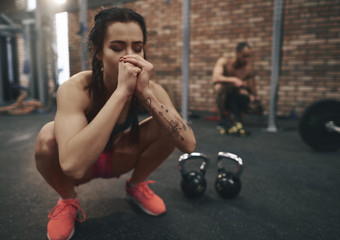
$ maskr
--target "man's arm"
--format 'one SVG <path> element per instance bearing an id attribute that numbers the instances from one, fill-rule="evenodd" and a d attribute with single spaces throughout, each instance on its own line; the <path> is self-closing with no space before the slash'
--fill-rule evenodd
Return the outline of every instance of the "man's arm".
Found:
<path id="1" fill-rule="evenodd" d="M 252 69 L 248 70 L 250 71 L 250 76 L 248 80 L 248 88 L 250 95 L 250 99 L 252 102 L 256 100 L 259 100 L 259 97 L 257 95 L 257 88 L 255 76 L 256 77 L 255 71 L 254 73 Z"/>
<path id="2" fill-rule="evenodd" d="M 256 86 L 255 76 L 251 76 L 249 80 L 249 89 L 251 94 L 255 96 L 257 95 L 257 91 Z"/>
<path id="3" fill-rule="evenodd" d="M 228 76 L 228 77 L 223 75 L 224 71 L 224 66 L 226 65 L 227 61 L 224 57 L 218 59 L 213 70 L 213 74 L 212 79 L 213 84 L 220 83 L 231 83 L 238 87 L 244 86 L 244 84 L 242 80 L 236 77 L 232 77 Z"/>

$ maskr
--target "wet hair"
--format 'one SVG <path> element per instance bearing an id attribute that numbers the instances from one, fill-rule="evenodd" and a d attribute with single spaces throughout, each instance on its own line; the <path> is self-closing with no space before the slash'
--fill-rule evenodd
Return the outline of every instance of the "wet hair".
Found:
<path id="1" fill-rule="evenodd" d="M 119 22 L 124 23 L 135 22 L 139 25 L 142 31 L 143 35 L 143 40 L 144 46 L 147 42 L 147 38 L 146 25 L 144 19 L 141 15 L 131 9 L 127 8 L 119 8 L 115 7 L 113 8 L 105 9 L 99 12 L 95 17 L 95 22 L 93 27 L 89 35 L 89 46 L 94 61 L 96 58 L 96 54 L 102 50 L 107 27 L 110 23 Z"/>
<path id="2" fill-rule="evenodd" d="M 247 48 L 251 49 L 250 45 L 246 42 L 241 42 L 239 43 L 238 43 L 235 49 L 237 53 L 238 51 L 238 53 L 241 52 L 244 48 L 249 47 Z"/>
<path id="3" fill-rule="evenodd" d="M 103 63 L 95 56 L 102 51 L 105 36 L 108 26 L 113 23 L 116 22 L 126 23 L 133 22 L 137 23 L 140 27 L 143 35 L 143 44 L 146 45 L 147 37 L 146 25 L 143 17 L 131 9 L 127 8 L 120 8 L 114 7 L 102 10 L 95 16 L 94 21 L 95 19 L 94 25 L 89 35 L 88 41 L 89 43 L 89 49 L 92 59 L 92 78 L 85 88 L 89 91 L 90 96 L 92 99 L 92 103 L 90 111 L 88 115 L 88 122 L 92 121 L 106 102 L 105 94 L 106 90 L 104 84 L 103 73 L 102 69 Z M 138 102 L 137 97 L 133 96 L 131 105 L 127 121 L 131 121 L 132 142 L 136 142 L 138 139 Z M 112 147 L 114 139 L 114 135 L 118 133 L 114 128 L 109 139 L 106 149 Z M 144 59 L 146 56 L 144 51 Z"/>

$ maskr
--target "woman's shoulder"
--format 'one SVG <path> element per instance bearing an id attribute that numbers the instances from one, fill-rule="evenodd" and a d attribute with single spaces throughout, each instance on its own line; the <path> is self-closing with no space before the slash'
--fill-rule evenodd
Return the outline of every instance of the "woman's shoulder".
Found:
<path id="1" fill-rule="evenodd" d="M 92 77 L 92 71 L 88 70 L 86 71 L 84 71 L 77 73 L 70 78 L 69 81 L 74 84 L 84 85 L 86 86 L 90 81 Z"/>
<path id="2" fill-rule="evenodd" d="M 75 100 L 78 99 L 83 101 L 87 99 L 89 99 L 88 90 L 87 92 L 86 87 L 88 83 L 92 76 L 92 72 L 90 71 L 84 71 L 74 75 L 68 80 L 59 86 L 57 93 L 57 99 L 58 97 L 67 98 L 71 98 Z"/>
<path id="3" fill-rule="evenodd" d="M 60 87 L 62 89 L 72 89 L 76 90 L 77 89 L 83 91 L 88 84 L 92 77 L 92 72 L 90 71 L 82 71 L 70 77 L 70 79 L 64 82 Z"/>

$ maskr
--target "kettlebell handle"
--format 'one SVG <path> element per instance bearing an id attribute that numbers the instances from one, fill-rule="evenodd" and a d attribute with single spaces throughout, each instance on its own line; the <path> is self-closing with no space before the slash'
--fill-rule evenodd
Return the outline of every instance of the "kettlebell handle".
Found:
<path id="1" fill-rule="evenodd" d="M 185 162 L 190 159 L 201 159 L 203 160 L 201 165 L 199 169 L 204 175 L 208 167 L 210 159 L 209 161 L 209 159 L 205 154 L 197 152 L 194 152 L 190 154 L 186 153 L 181 155 L 179 159 L 179 165 L 178 165 L 180 172 L 181 170 L 182 175 L 184 175 L 188 174 L 188 173 L 184 166 Z"/>
<path id="2" fill-rule="evenodd" d="M 235 175 L 236 177 L 240 178 L 244 167 L 242 158 L 241 158 L 235 154 L 228 152 L 218 152 L 217 161 L 217 165 L 218 171 L 223 170 L 224 170 L 223 163 L 222 159 L 228 159 L 234 161 L 237 165 L 237 169 Z"/>

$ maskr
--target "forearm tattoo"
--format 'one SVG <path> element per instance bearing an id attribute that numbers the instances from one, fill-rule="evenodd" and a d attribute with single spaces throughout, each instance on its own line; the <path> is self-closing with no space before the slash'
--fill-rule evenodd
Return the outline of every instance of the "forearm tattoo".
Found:
<path id="1" fill-rule="evenodd" d="M 181 136 L 180 132 L 181 130 L 186 131 L 188 129 L 186 125 L 180 118 L 176 116 L 175 118 L 177 119 L 173 120 L 169 120 L 167 115 L 169 111 L 165 106 L 161 105 L 161 108 L 165 111 L 158 111 L 158 114 L 168 125 L 165 130 L 169 133 L 169 136 L 174 135 L 178 138 L 180 138 L 183 142 L 184 140 L 183 136 Z M 153 116 L 157 123 L 160 127 L 164 127 L 164 124 L 162 124 L 158 117 L 153 115 L 157 114 L 155 109 L 152 105 L 152 101 L 151 98 L 146 98 L 145 101 L 147 107 L 150 111 L 152 116 Z"/>

